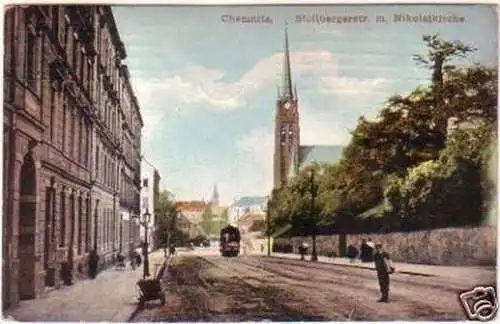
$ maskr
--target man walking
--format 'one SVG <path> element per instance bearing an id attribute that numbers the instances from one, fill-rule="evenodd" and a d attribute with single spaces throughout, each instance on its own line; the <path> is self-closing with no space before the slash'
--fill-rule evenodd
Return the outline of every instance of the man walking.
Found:
<path id="1" fill-rule="evenodd" d="M 382 295 L 378 302 L 389 302 L 388 293 L 389 295 L 389 285 L 390 281 L 389 276 L 390 274 L 394 273 L 395 269 L 391 261 L 388 253 L 383 250 L 382 244 L 375 244 L 375 251 L 374 260 L 381 292 Z"/>

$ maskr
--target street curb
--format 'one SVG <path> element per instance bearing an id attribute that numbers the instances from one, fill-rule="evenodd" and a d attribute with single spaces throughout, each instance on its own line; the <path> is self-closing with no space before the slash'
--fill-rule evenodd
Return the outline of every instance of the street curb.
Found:
<path id="1" fill-rule="evenodd" d="M 139 313 L 142 309 L 138 304 L 137 305 L 134 311 L 131 313 L 126 322 L 130 322 L 134 320 L 134 319 Z M 165 256 L 163 263 L 161 267 L 165 267 L 165 269 L 163 272 L 163 274 L 166 269 L 167 271 L 169 260 L 172 258 L 168 256 L 166 258 Z"/>
<path id="2" fill-rule="evenodd" d="M 376 271 L 375 268 L 369 267 L 353 264 L 344 264 L 331 262 L 327 262 L 318 260 L 316 263 L 329 264 L 337 266 L 339 266 L 357 268 L 369 270 Z M 416 272 L 408 271 L 396 271 L 395 274 L 404 274 L 416 276 L 431 277 L 439 277 L 438 275 L 428 274 Z M 272 258 L 281 259 L 299 260 L 294 258 L 290 258 L 277 256 L 269 256 Z"/>

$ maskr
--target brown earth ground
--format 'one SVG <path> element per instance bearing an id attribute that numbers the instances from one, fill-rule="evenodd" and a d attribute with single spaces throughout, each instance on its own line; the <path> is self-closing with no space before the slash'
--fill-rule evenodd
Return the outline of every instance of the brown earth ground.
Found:
<path id="1" fill-rule="evenodd" d="M 496 277 L 480 278 L 468 282 L 439 277 L 423 277 L 395 273 L 391 278 L 391 303 L 378 303 L 379 289 L 375 272 L 370 270 L 344 267 L 330 264 L 303 262 L 296 260 L 269 258 L 257 256 L 244 256 L 236 258 L 226 258 L 215 256 L 194 256 L 184 255 L 173 258 L 161 281 L 167 292 L 167 304 L 161 307 L 158 302 L 150 302 L 132 320 L 141 322 L 160 321 L 193 321 L 214 322 L 237 321 L 266 321 L 379 320 L 466 320 L 464 313 L 457 294 L 476 285 L 491 285 L 495 283 Z"/>

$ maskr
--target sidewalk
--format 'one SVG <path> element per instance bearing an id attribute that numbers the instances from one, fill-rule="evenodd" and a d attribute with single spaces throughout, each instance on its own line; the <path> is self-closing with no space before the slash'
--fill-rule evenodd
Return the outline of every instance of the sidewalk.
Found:
<path id="1" fill-rule="evenodd" d="M 496 269 L 492 266 L 477 267 L 465 266 L 444 266 L 406 263 L 394 262 L 397 274 L 398 273 L 413 275 L 425 276 L 444 277 L 457 279 L 470 278 L 496 277 Z M 327 263 L 338 265 L 375 270 L 374 262 L 364 263 L 361 263 L 358 258 L 353 264 L 348 258 L 331 258 L 322 256 L 318 256 L 318 262 Z M 271 257 L 296 259 L 300 260 L 300 254 L 272 253 Z M 310 261 L 310 254 L 306 256 L 306 260 Z"/>
<path id="2" fill-rule="evenodd" d="M 19 321 L 86 321 L 126 322 L 137 307 L 137 300 L 138 292 L 135 284 L 142 276 L 143 266 L 131 271 L 127 263 L 127 270 L 115 270 L 113 266 L 99 273 L 94 280 L 88 279 L 77 281 L 74 285 L 55 290 L 37 299 L 22 301 L 19 306 L 11 310 L 7 310 L 5 315 Z M 156 264 L 161 264 L 164 260 L 163 251 L 159 250 L 149 254 L 150 275 L 155 276 Z"/>

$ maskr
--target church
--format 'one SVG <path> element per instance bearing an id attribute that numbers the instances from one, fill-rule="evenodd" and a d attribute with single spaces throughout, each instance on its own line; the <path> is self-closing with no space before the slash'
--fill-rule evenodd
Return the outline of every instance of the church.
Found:
<path id="1" fill-rule="evenodd" d="M 302 168 L 313 163 L 326 163 L 330 164 L 336 162 L 342 157 L 343 147 L 338 145 L 331 145 L 308 146 L 300 145 L 300 140 L 299 105 L 296 86 L 292 87 L 292 81 L 288 34 L 287 28 L 285 26 L 284 63 L 283 61 L 282 83 L 278 91 L 278 96 L 276 104 L 275 131 L 274 162 L 274 183 L 273 188 L 276 189 L 286 184 L 287 179 L 297 175 Z"/>

